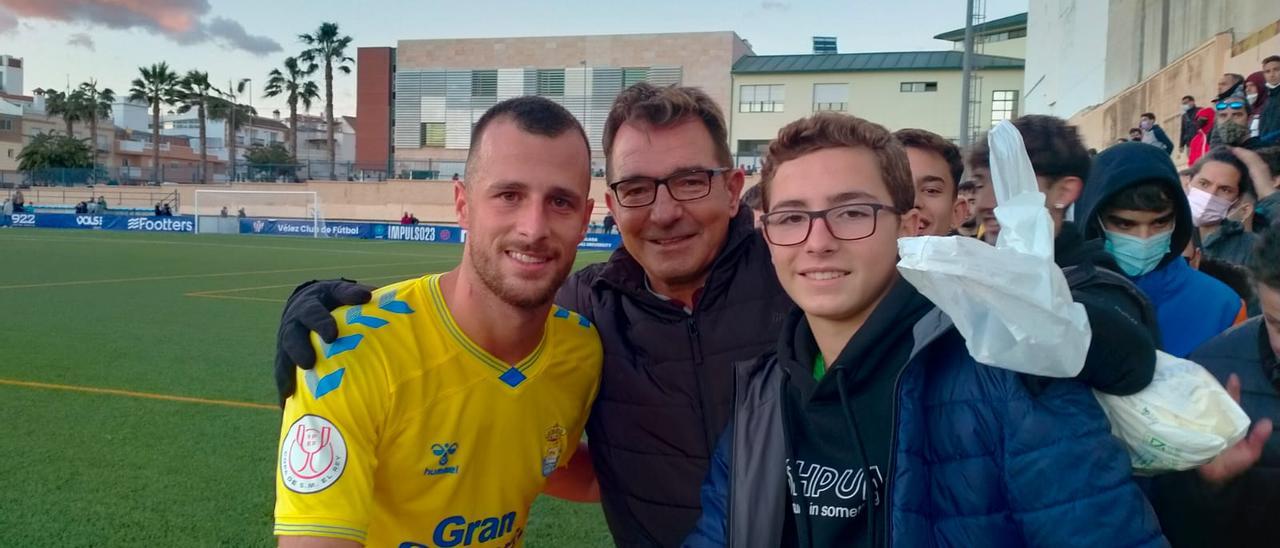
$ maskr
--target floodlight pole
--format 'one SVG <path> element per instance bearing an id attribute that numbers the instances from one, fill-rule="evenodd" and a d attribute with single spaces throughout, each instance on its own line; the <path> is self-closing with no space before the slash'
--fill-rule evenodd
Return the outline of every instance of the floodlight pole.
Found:
<path id="1" fill-rule="evenodd" d="M 969 128 L 971 102 L 970 100 L 973 65 L 974 35 L 973 23 L 974 5 L 975 0 L 967 0 L 962 68 L 962 78 L 959 146 L 963 148 L 970 144 L 970 126 Z"/>

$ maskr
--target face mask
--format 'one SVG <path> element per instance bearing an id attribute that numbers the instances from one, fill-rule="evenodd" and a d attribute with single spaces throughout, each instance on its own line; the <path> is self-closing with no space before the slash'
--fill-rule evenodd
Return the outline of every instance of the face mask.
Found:
<path id="1" fill-rule="evenodd" d="M 1188 193 L 1188 198 L 1190 205 L 1193 224 L 1197 227 L 1216 224 L 1225 219 L 1227 214 L 1234 202 L 1218 197 L 1196 187 L 1191 187 Z"/>
<path id="2" fill-rule="evenodd" d="M 1213 129 L 1213 144 L 1239 145 L 1249 138 L 1249 131 L 1247 127 L 1230 122 L 1223 121 L 1215 125 Z"/>
<path id="3" fill-rule="evenodd" d="M 1255 102 L 1258 96 L 1258 94 L 1247 94 L 1246 97 L 1247 101 L 1251 104 Z"/>
<path id="4" fill-rule="evenodd" d="M 1105 249 L 1112 254 L 1123 271 L 1130 277 L 1136 277 L 1144 275 L 1152 271 L 1170 251 L 1173 229 L 1145 239 L 1117 232 L 1108 231 L 1104 229 L 1105 237 Z"/>
<path id="5" fill-rule="evenodd" d="M 1150 130 L 1153 125 L 1153 122 L 1144 120 L 1140 122 L 1139 127 L 1145 131 L 1146 130 Z"/>
<path id="6" fill-rule="evenodd" d="M 1273 84 L 1269 83 L 1265 84 L 1268 89 L 1275 89 L 1278 87 L 1280 87 L 1280 83 Z"/>
<path id="7" fill-rule="evenodd" d="M 1193 105 L 1189 104 L 1184 104 L 1182 105 L 1182 109 L 1185 113 L 1186 112 L 1190 111 L 1193 107 Z"/>

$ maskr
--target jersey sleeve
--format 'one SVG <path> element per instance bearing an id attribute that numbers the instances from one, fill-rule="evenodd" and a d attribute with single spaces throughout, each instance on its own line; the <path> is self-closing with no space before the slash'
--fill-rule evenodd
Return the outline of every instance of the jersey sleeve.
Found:
<path id="1" fill-rule="evenodd" d="M 313 344 L 320 359 L 312 371 L 297 370 L 297 392 L 285 402 L 276 472 L 277 479 L 274 534 L 281 536 L 319 536 L 365 542 L 373 510 L 374 479 L 377 466 L 377 449 L 391 405 L 391 393 L 384 355 L 367 330 L 340 323 L 341 336 L 331 344 L 322 343 L 313 333 Z M 346 311 L 340 309 L 335 317 Z"/>
<path id="2" fill-rule="evenodd" d="M 588 417 L 598 394 L 603 362 L 603 351 L 597 330 L 587 317 L 572 311 L 567 319 L 581 329 L 573 329 L 575 337 L 569 338 L 571 350 L 579 366 L 578 374 L 585 378 L 590 388 L 579 416 L 581 420 L 569 425 L 567 441 L 564 456 L 560 461 L 558 468 L 567 468 L 579 446 L 579 442 L 583 437 Z"/>

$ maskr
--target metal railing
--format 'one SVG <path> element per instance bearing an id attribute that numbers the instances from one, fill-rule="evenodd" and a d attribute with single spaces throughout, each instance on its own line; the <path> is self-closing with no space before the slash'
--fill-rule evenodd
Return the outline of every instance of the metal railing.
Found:
<path id="1" fill-rule="evenodd" d="M 0 191 L 0 196 L 12 202 L 18 192 L 22 193 L 26 207 L 44 211 L 72 209 L 81 202 L 89 202 L 98 203 L 99 196 L 106 202 L 106 210 L 97 210 L 98 206 L 93 206 L 96 213 L 150 214 L 157 205 L 169 205 L 174 212 L 178 211 L 180 206 L 180 195 L 178 191 L 154 190 L 144 192 L 134 191 L 126 192 L 117 188 L 98 186 L 59 186 L 37 187 Z"/>

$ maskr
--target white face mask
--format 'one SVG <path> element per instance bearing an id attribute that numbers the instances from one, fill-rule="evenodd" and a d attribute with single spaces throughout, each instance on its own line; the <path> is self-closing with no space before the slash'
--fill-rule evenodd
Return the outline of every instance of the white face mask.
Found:
<path id="1" fill-rule="evenodd" d="M 1193 105 L 1189 104 L 1184 104 L 1182 105 L 1182 109 L 1185 113 L 1186 112 L 1190 111 L 1193 107 Z"/>
<path id="2" fill-rule="evenodd" d="M 1188 194 L 1193 224 L 1197 227 L 1216 224 L 1225 219 L 1234 202 L 1215 196 L 1197 187 L 1190 187 Z"/>
<path id="3" fill-rule="evenodd" d="M 1247 94 L 1246 97 L 1248 102 L 1251 104 L 1255 102 L 1258 96 L 1258 94 Z"/>
<path id="4" fill-rule="evenodd" d="M 1265 83 L 1266 87 L 1270 89 L 1275 89 L 1278 87 L 1280 87 L 1280 83 L 1273 84 L 1271 83 Z"/>

